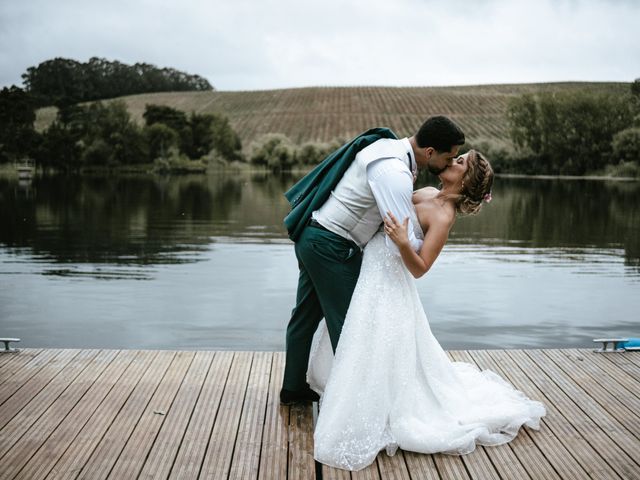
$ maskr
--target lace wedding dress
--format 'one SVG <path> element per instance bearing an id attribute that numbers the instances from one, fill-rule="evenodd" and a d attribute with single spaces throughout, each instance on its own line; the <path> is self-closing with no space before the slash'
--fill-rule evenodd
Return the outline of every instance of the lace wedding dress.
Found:
<path id="1" fill-rule="evenodd" d="M 410 451 L 428 453 L 466 454 L 472 452 L 477 444 L 488 446 L 506 443 L 514 438 L 522 425 L 538 430 L 540 418 L 547 413 L 542 403 L 531 400 L 495 373 L 464 362 L 452 362 L 432 334 L 415 286 L 415 280 L 404 266 L 400 258 L 389 251 L 382 232 L 378 232 L 365 248 L 361 272 L 356 286 L 334 358 L 325 324 L 321 324 L 315 337 L 309 364 L 308 379 L 312 388 L 321 394 L 320 409 L 314 435 L 314 457 L 321 463 L 348 470 L 359 470 L 372 463 L 379 452 L 384 449 L 392 456 L 398 448 Z"/>

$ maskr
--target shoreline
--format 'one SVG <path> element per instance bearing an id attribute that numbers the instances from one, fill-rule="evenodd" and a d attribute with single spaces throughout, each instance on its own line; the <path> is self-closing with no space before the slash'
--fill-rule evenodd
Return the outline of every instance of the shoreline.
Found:
<path id="1" fill-rule="evenodd" d="M 274 173 L 268 169 L 242 163 L 235 163 L 227 165 L 220 165 L 210 168 L 205 171 L 190 171 L 179 170 L 172 172 L 161 173 L 152 171 L 154 164 L 124 165 L 113 168 L 90 167 L 80 171 L 66 173 L 61 171 L 51 171 L 43 172 L 37 169 L 33 177 L 64 175 L 92 176 L 97 175 L 124 175 L 176 176 L 187 175 L 210 175 L 227 172 L 254 174 L 288 175 L 305 174 L 314 168 L 298 168 Z M 495 176 L 499 178 L 522 178 L 548 180 L 575 180 L 608 181 L 640 182 L 640 177 L 614 176 L 589 174 L 580 176 L 568 175 L 530 174 L 507 173 L 496 173 Z M 13 164 L 0 164 L 0 179 L 16 179 L 18 175 Z"/>
<path id="2" fill-rule="evenodd" d="M 640 178 L 636 177 L 621 177 L 602 175 L 584 175 L 580 176 L 566 175 L 556 175 L 534 174 L 524 174 L 502 173 L 496 173 L 495 176 L 505 178 L 528 178 L 539 179 L 562 180 L 588 180 L 621 181 L 640 181 Z"/>

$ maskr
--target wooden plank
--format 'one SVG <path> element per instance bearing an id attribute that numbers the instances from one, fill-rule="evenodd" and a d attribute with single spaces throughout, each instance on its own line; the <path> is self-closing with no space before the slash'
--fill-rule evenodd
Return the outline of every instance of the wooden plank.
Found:
<path id="1" fill-rule="evenodd" d="M 592 447 L 593 457 L 589 459 L 587 465 L 583 465 L 591 477 L 597 475 L 603 478 L 610 478 L 612 470 L 622 477 L 632 479 L 637 476 L 637 466 L 633 459 L 616 447 L 611 440 L 591 418 L 585 414 L 559 386 L 523 351 L 513 350 L 504 352 L 511 357 L 544 394 L 547 398 Z M 570 450 L 575 451 L 581 448 L 575 444 L 581 440 L 569 437 L 565 438 L 559 434 L 558 438 L 570 445 Z M 608 466 L 597 460 L 599 454 Z"/>
<path id="2" fill-rule="evenodd" d="M 610 469 L 606 462 L 573 425 L 570 418 L 565 417 L 552 400 L 547 397 L 525 373 L 521 366 L 527 362 L 517 363 L 504 351 L 492 350 L 481 352 L 473 352 L 474 357 L 491 360 L 493 366 L 497 369 L 517 388 L 530 398 L 534 398 L 544 403 L 547 409 L 547 415 L 542 418 L 541 427 L 532 438 L 545 454 L 546 458 L 565 479 L 573 479 L 577 480 L 589 477 L 601 479 L 618 478 Z"/>
<path id="3" fill-rule="evenodd" d="M 530 478 L 525 467 L 520 462 L 513 452 L 509 445 L 503 445 L 488 447 L 477 445 L 475 450 L 471 453 L 462 457 L 464 461 L 471 478 L 478 479 L 520 478 L 525 479 Z M 457 351 L 450 354 L 455 361 L 470 363 L 471 365 L 478 366 L 468 351 Z M 518 440 L 517 436 L 512 442 Z"/>
<path id="4" fill-rule="evenodd" d="M 115 351 L 115 357 L 101 373 L 84 395 L 33 456 L 29 460 L 15 478 L 27 480 L 37 478 L 44 478 L 50 471 L 63 454 L 76 438 L 79 432 L 105 398 L 136 355 L 134 351 Z M 40 421 L 38 425 L 37 435 L 43 434 Z"/>
<path id="5" fill-rule="evenodd" d="M 611 378 L 617 386 L 622 387 L 635 394 L 636 398 L 640 389 L 640 367 L 632 367 L 632 370 L 622 368 L 614 362 L 610 361 L 602 357 L 620 357 L 620 355 L 598 354 L 594 352 L 583 349 L 566 349 L 560 351 L 564 354 L 573 357 L 587 371 L 593 376 L 598 377 L 607 376 Z"/>
<path id="6" fill-rule="evenodd" d="M 54 400 L 42 414 L 38 421 L 25 431 L 20 431 L 18 424 L 9 438 L 17 439 L 6 453 L 10 459 L 0 471 L 0 479 L 11 479 L 19 472 L 65 418 L 99 376 L 109 365 L 117 354 L 117 350 L 109 351 L 88 351 L 86 357 L 86 363 L 82 351 L 66 369 L 51 382 L 49 390 L 53 390 L 54 383 L 67 375 L 72 379 L 71 383 L 64 381 L 65 386 L 63 390 L 55 389 Z M 2 449 L 5 454 L 5 448 L 10 442 L 3 442 L 7 438 L 3 436 Z M 20 415 L 13 419 L 18 419 Z"/>
<path id="7" fill-rule="evenodd" d="M 533 395 L 529 392 L 538 392 L 531 382 L 525 382 L 527 389 L 523 391 L 523 384 L 516 381 L 519 377 L 522 382 L 523 376 L 518 376 L 512 371 L 505 368 L 500 364 L 486 351 L 473 351 L 469 353 L 481 368 L 489 368 L 502 376 L 516 388 L 521 391 L 530 398 L 544 402 L 547 409 L 547 416 L 542 418 L 539 432 L 523 428 L 511 446 L 515 454 L 533 478 L 559 478 L 580 480 L 588 475 L 563 444 L 553 433 L 553 429 L 548 424 L 550 418 L 557 414 L 546 402 L 542 394 Z M 517 370 L 514 364 L 513 370 Z"/>
<path id="8" fill-rule="evenodd" d="M 322 476 L 322 480 L 352 480 L 351 472 L 346 470 L 330 467 L 326 465 L 321 465 Z M 375 465 L 375 459 L 374 462 Z M 377 471 L 377 465 L 376 468 Z"/>
<path id="9" fill-rule="evenodd" d="M 169 351 L 162 351 L 157 354 L 152 364 L 138 383 L 117 415 L 92 452 L 89 458 L 83 466 L 77 478 L 88 480 L 96 480 L 106 478 L 116 462 L 125 444 L 135 427 L 175 356 L 175 352 Z"/>
<path id="10" fill-rule="evenodd" d="M 240 480 L 257 478 L 259 472 L 261 443 L 265 419 L 267 396 L 273 354 L 266 352 L 255 352 L 253 359 L 243 409 L 231 465 L 231 470 L 228 478 Z"/>
<path id="11" fill-rule="evenodd" d="M 188 370 L 172 405 L 165 415 L 165 419 L 142 470 L 137 478 L 142 479 L 155 479 L 168 477 L 177 454 L 191 416 L 196 404 L 214 356 L 214 352 L 197 352 Z"/>
<path id="12" fill-rule="evenodd" d="M 627 374 L 631 378 L 640 383 L 640 367 L 635 362 L 631 361 L 632 355 L 634 356 L 639 352 L 626 352 L 622 354 L 599 354 L 591 360 L 598 365 L 612 365 Z"/>
<path id="13" fill-rule="evenodd" d="M 288 437 L 289 444 L 288 478 L 293 479 L 303 478 L 312 480 L 316 478 L 313 442 L 313 414 L 311 404 L 299 404 L 290 406 L 289 431 Z"/>
<path id="14" fill-rule="evenodd" d="M 640 450 L 640 440 L 631 433 L 624 425 L 631 424 L 630 428 L 637 428 L 637 422 L 632 422 L 635 416 L 628 417 L 622 412 L 618 413 L 622 418 L 618 419 L 607 410 L 617 410 L 612 406 L 604 407 L 597 402 L 592 395 L 602 397 L 607 395 L 595 389 L 590 396 L 581 385 L 576 384 L 574 380 L 552 361 L 542 351 L 528 350 L 527 355 L 534 360 L 575 403 L 610 437 L 620 450 L 625 451 L 638 467 L 640 467 L 640 459 L 635 458 Z"/>
<path id="15" fill-rule="evenodd" d="M 471 478 L 466 468 L 463 458 L 457 455 L 449 455 L 440 453 L 432 454 L 432 457 L 434 464 L 442 479 L 458 479 L 463 480 Z M 457 351 L 447 351 L 446 353 L 451 361 L 455 361 L 454 356 Z"/>
<path id="16" fill-rule="evenodd" d="M 189 479 L 198 477 L 207 449 L 214 423 L 219 410 L 220 403 L 227 383 L 234 354 L 230 352 L 216 352 L 204 382 L 203 387 L 179 449 L 169 478 L 174 479 Z"/>
<path id="17" fill-rule="evenodd" d="M 60 361 L 53 361 L 38 374 L 31 379 L 15 394 L 0 407 L 0 422 L 2 426 L 0 440 L 0 459 L 4 456 L 21 437 L 37 422 L 40 417 L 58 398 L 70 385 L 74 380 L 90 363 L 97 354 L 98 350 L 88 350 L 86 351 L 69 351 L 61 354 L 65 357 L 56 357 Z"/>
<path id="18" fill-rule="evenodd" d="M 432 455 L 436 468 L 443 480 L 457 480 L 470 479 L 469 473 L 467 471 L 464 462 L 460 456 L 453 456 L 440 453 L 437 453 Z"/>
<path id="19" fill-rule="evenodd" d="M 135 357 L 124 372 L 117 380 L 115 384 L 106 397 L 99 405 L 88 421 L 82 426 L 81 430 L 66 449 L 46 478 L 54 478 L 58 480 L 76 478 L 79 473 L 131 394 L 157 355 L 158 351 L 129 351 L 128 355 L 135 355 Z"/>
<path id="20" fill-rule="evenodd" d="M 638 438 L 640 434 L 640 391 L 640 385 L 633 391 L 625 389 L 617 378 L 611 377 L 589 361 L 577 360 L 586 358 L 563 350 L 549 350 L 543 352 L 591 397 L 628 429 L 631 434 Z"/>
<path id="21" fill-rule="evenodd" d="M 533 479 L 557 479 L 562 478 L 547 458 L 545 454 L 545 450 L 540 448 L 534 440 L 538 435 L 538 432 L 531 430 L 526 427 L 522 427 L 516 438 L 507 445 L 511 448 L 515 457 L 513 462 L 519 462 Z M 509 381 L 499 367 L 486 351 L 470 351 L 468 357 L 469 362 L 474 362 L 481 370 L 490 369 L 503 377 L 505 381 Z M 496 467 L 499 469 L 502 476 L 506 476 L 506 469 L 503 470 L 503 463 L 496 463 Z M 487 447 L 487 452 L 493 452 L 493 447 Z M 541 429 L 545 428 L 544 422 L 541 422 Z M 551 453 L 551 448 L 547 448 L 546 452 Z M 533 400 L 540 400 L 534 397 Z M 512 384 L 516 389 L 518 387 Z"/>
<path id="22" fill-rule="evenodd" d="M 441 478 L 436 467 L 433 455 L 428 455 L 405 451 L 404 453 L 405 459 L 410 475 L 412 479 L 431 480 L 440 480 Z"/>
<path id="23" fill-rule="evenodd" d="M 284 352 L 274 352 L 273 357 L 267 402 L 261 449 L 259 473 L 258 480 L 285 479 L 287 475 L 288 443 L 289 407 L 280 405 L 279 394 L 282 385 L 284 365 Z"/>
<path id="24" fill-rule="evenodd" d="M 377 459 L 372 464 L 362 470 L 351 472 L 351 480 L 379 480 L 381 479 L 379 471 Z M 405 452 L 405 461 L 406 457 L 407 452 Z M 408 469 L 410 467 L 407 465 Z"/>
<path id="25" fill-rule="evenodd" d="M 11 354 L 0 354 L 0 359 L 2 362 L 0 365 L 0 385 L 1 385 L 24 366 L 30 362 L 41 353 L 44 351 L 41 349 L 24 349 L 19 352 Z"/>
<path id="26" fill-rule="evenodd" d="M 280 407 L 278 395 L 282 378 L 283 353 L 160 352 L 154 362 L 155 352 L 104 352 L 48 349 L 30 352 L 31 357 L 4 361 L 0 366 L 0 425 L 0 455 L 6 441 L 0 478 L 146 478 L 229 478 L 314 478 L 312 409 L 308 406 Z M 557 350 L 448 352 L 451 358 L 494 370 L 529 397 L 543 401 L 549 410 L 539 432 L 524 428 L 511 443 L 497 447 L 480 447 L 466 456 L 426 455 L 400 451 L 392 458 L 381 452 L 372 466 L 357 473 L 323 467 L 323 478 L 363 480 L 400 479 L 529 478 L 537 479 L 637 478 L 640 446 L 640 354 L 632 358 L 625 354 L 597 355 L 586 349 Z M 152 414 L 162 404 L 166 415 Z M 18 427 L 23 419 L 29 425 L 22 432 Z"/>
<path id="27" fill-rule="evenodd" d="M 78 351 L 70 350 L 49 350 L 34 358 L 5 381 L 0 390 L 0 403 L 4 408 L 4 403 L 19 390 L 23 390 L 18 394 L 22 397 L 18 403 L 23 404 L 31 398 L 55 376 Z M 7 422 L 1 422 L 12 417 L 0 410 L 0 427 Z"/>
<path id="28" fill-rule="evenodd" d="M 377 462 L 380 475 L 383 480 L 411 480 L 402 450 L 398 449 L 395 455 L 391 456 L 387 455 L 384 451 L 379 454 L 377 458 Z"/>
<path id="29" fill-rule="evenodd" d="M 4 352 L 0 354 L 0 380 L 2 371 L 4 365 L 11 360 L 11 357 L 15 357 L 19 355 L 15 355 L 15 351 L 14 354 L 4 354 Z"/>
<path id="30" fill-rule="evenodd" d="M 195 352 L 176 352 L 174 359 L 142 415 L 138 423 L 128 439 L 114 466 L 109 475 L 113 479 L 137 478 L 167 416 L 170 411 L 176 395 L 195 356 Z"/>
<path id="31" fill-rule="evenodd" d="M 631 364 L 637 366 L 635 367 L 640 367 L 640 351 L 628 351 L 612 354 L 611 355 L 611 360 L 616 359 L 623 359 Z M 608 356 L 610 354 L 604 354 L 604 356 Z"/>
<path id="32" fill-rule="evenodd" d="M 227 478 L 230 471 L 232 457 L 238 430 L 241 412 L 246 391 L 253 356 L 253 352 L 235 352 L 230 372 L 213 428 L 202 466 L 200 477 L 205 478 Z"/>

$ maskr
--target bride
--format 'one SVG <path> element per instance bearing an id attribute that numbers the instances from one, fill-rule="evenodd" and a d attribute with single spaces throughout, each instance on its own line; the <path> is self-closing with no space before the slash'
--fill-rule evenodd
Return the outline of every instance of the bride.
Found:
<path id="1" fill-rule="evenodd" d="M 361 272 L 353 295 L 334 357 L 324 321 L 316 335 L 309 363 L 308 382 L 321 396 L 319 414 L 314 434 L 314 457 L 321 463 L 348 470 L 359 470 L 371 464 L 382 449 L 392 456 L 398 448 L 424 453 L 466 454 L 472 452 L 477 444 L 488 446 L 506 443 L 515 438 L 522 424 L 538 430 L 540 418 L 547 413 L 543 404 L 529 399 L 495 373 L 463 362 L 452 362 L 432 334 L 413 280 L 427 272 L 445 244 L 457 214 L 474 214 L 480 210 L 482 202 L 490 200 L 493 172 L 487 160 L 479 153 L 473 150 L 455 159 L 453 164 L 440 174 L 442 189 L 427 187 L 414 192 L 415 219 L 412 223 L 422 228 L 414 233 L 425 241 L 419 253 L 412 250 L 407 236 L 408 218 L 401 223 L 390 214 L 385 220 L 384 230 L 377 233 L 365 248 Z M 383 241 L 386 234 L 398 247 L 401 257 L 389 250 Z M 463 294 L 451 287 L 452 300 Z"/>

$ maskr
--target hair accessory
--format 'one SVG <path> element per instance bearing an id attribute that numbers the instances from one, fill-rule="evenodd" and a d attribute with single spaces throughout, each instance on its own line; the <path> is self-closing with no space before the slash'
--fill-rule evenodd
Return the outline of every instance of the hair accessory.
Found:
<path id="1" fill-rule="evenodd" d="M 488 193 L 484 195 L 483 199 L 486 203 L 490 203 L 492 199 L 492 197 L 491 192 L 488 192 Z"/>

